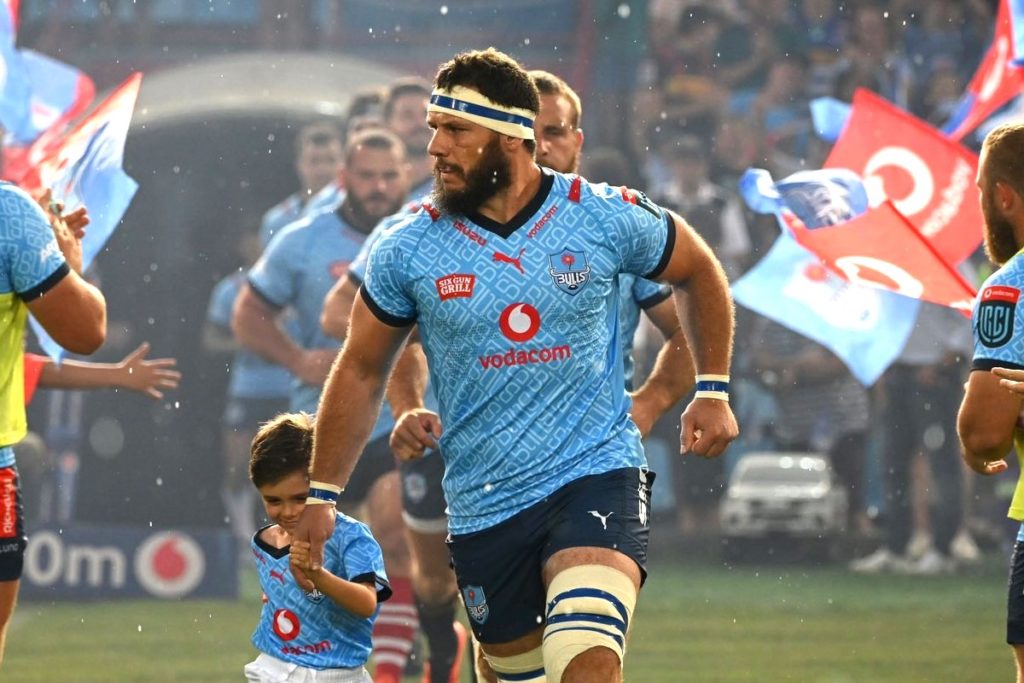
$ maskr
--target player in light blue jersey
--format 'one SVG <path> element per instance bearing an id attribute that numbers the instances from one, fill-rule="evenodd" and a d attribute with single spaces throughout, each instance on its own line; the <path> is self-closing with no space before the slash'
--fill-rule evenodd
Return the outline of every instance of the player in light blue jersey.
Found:
<path id="1" fill-rule="evenodd" d="M 300 190 L 290 195 L 267 211 L 262 218 L 260 229 L 261 243 L 266 244 L 288 225 L 306 216 L 336 207 L 341 201 L 342 195 L 339 176 L 343 159 L 343 146 L 340 131 L 333 122 L 321 121 L 303 127 L 295 139 L 295 169 L 300 181 Z"/>
<path id="2" fill-rule="evenodd" d="M 985 137 L 979 162 L 978 181 L 985 224 L 985 249 L 990 261 L 1001 267 L 981 286 L 972 314 L 975 343 L 972 365 L 958 419 L 958 430 L 964 460 L 971 469 L 986 476 L 1007 471 L 1007 455 L 1014 447 L 1019 461 L 1024 454 L 1024 431 L 1021 420 L 1021 410 L 1024 405 L 1022 386 L 1014 382 L 1024 379 L 1024 310 L 1020 300 L 1024 287 L 1024 185 L 1024 123 L 999 125 Z M 1024 527 L 1022 522 L 1010 562 L 1006 639 L 1014 652 L 1018 683 L 1024 683 Z M 1024 478 L 1018 478 L 1008 515 L 1013 520 L 1024 522 Z"/>
<path id="3" fill-rule="evenodd" d="M 81 235 L 88 218 L 83 207 L 71 213 L 66 221 L 60 215 L 60 206 L 46 214 L 32 197 L 12 184 L 4 182 L 0 184 L 0 665 L 3 657 L 7 627 L 16 603 L 26 544 L 19 479 L 12 447 L 26 435 L 24 356 L 24 331 L 29 311 L 55 341 L 70 351 L 86 354 L 94 352 L 104 341 L 106 332 L 106 307 L 103 295 L 81 276 L 82 260 Z M 48 193 L 42 201 L 45 206 L 50 205 Z"/>
<path id="4" fill-rule="evenodd" d="M 324 380 L 340 343 L 322 332 L 320 320 L 324 299 L 330 289 L 344 274 L 375 224 L 401 207 L 407 189 L 403 145 L 397 137 L 386 130 L 372 129 L 357 133 L 349 142 L 342 179 L 348 191 L 344 202 L 336 211 L 324 212 L 293 224 L 273 239 L 250 273 L 236 304 L 233 325 L 238 341 L 250 350 L 289 369 L 295 377 L 290 402 L 292 410 L 316 413 Z M 365 505 L 367 521 L 383 547 L 395 595 L 377 626 L 388 631 L 386 644 L 414 636 L 416 622 L 409 583 L 409 561 L 401 515 L 398 474 L 387 441 L 393 422 L 389 411 L 383 412 L 354 479 L 341 499 L 345 506 Z M 409 648 L 389 648 L 383 644 L 374 650 L 377 676 L 393 668 L 399 677 Z M 285 307 L 295 312 L 297 331 L 292 339 L 277 324 Z"/>
<path id="5" fill-rule="evenodd" d="M 535 164 L 533 123 L 540 101 L 530 76 L 509 57 L 493 49 L 462 54 L 440 67 L 427 120 L 434 131 L 429 150 L 435 161 L 435 212 L 423 211 L 384 234 L 371 253 L 366 279 L 353 309 L 348 339 L 327 383 L 318 416 L 313 479 L 340 486 L 347 481 L 379 408 L 390 368 L 414 322 L 418 325 L 445 427 L 439 443 L 446 467 L 444 485 L 449 507 L 453 564 L 473 629 L 498 680 L 619 681 L 626 637 L 644 572 L 648 531 L 649 482 L 638 429 L 630 418 L 618 334 L 618 276 L 622 271 L 667 282 L 688 291 L 687 306 L 678 305 L 699 370 L 697 394 L 682 416 L 682 450 L 706 457 L 718 457 L 739 432 L 727 400 L 733 317 L 727 282 L 719 263 L 697 234 L 680 218 L 653 206 L 644 195 L 542 170 Z M 294 535 L 312 541 L 312 565 L 335 520 L 330 515 L 308 507 Z"/>
<path id="6" fill-rule="evenodd" d="M 261 529 L 252 537 L 251 546 L 264 596 L 263 611 L 251 641 L 262 654 L 244 668 L 247 680 L 257 683 L 279 683 L 291 681 L 371 682 L 365 666 L 372 649 L 371 632 L 379 611 L 378 604 L 391 596 L 380 547 L 364 524 L 334 510 L 333 502 L 310 496 L 309 465 L 313 435 L 312 417 L 304 413 L 281 414 L 261 427 L 252 442 L 249 476 L 261 496 L 270 525 Z M 309 543 L 293 542 L 291 533 L 304 507 L 311 504 L 329 507 L 336 519 L 335 530 L 325 547 L 324 561 L 318 570 L 302 573 L 311 582 L 311 591 L 303 591 L 291 577 L 290 564 L 305 564 L 309 550 Z"/>
<path id="7" fill-rule="evenodd" d="M 446 506 L 441 485 L 444 465 L 434 456 L 438 444 L 427 430 L 437 403 L 428 383 L 425 397 L 418 376 L 426 370 L 415 366 L 422 354 L 411 340 L 389 384 L 388 397 L 397 420 L 390 444 L 401 461 L 403 512 L 414 557 L 414 586 L 417 592 L 421 626 L 431 645 L 432 660 L 436 641 L 447 641 L 456 660 L 455 639 L 439 637 L 453 612 L 456 589 L 444 542 L 447 530 Z M 685 396 L 693 384 L 693 364 L 668 286 L 628 274 L 620 274 L 620 325 L 626 389 L 633 390 L 634 361 L 632 351 L 642 309 L 665 337 L 653 370 L 642 388 L 633 395 L 632 417 L 645 436 L 658 418 Z M 577 94 L 560 78 L 542 70 L 529 72 L 540 94 L 540 111 L 534 122 L 538 165 L 560 172 L 576 173 L 584 139 L 580 124 L 583 106 Z M 428 196 L 408 204 L 404 211 L 381 222 L 366 240 L 346 279 L 338 282 L 325 303 L 323 326 L 333 336 L 343 337 L 358 288 L 363 282 L 371 248 L 384 231 L 424 208 L 431 210 Z M 478 660 L 478 677 L 492 679 Z M 434 677 L 437 682 L 449 679 Z"/>

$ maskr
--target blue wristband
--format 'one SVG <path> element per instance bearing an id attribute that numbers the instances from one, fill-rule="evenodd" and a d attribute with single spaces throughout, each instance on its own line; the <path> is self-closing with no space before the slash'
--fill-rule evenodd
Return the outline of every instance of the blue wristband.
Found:
<path id="1" fill-rule="evenodd" d="M 328 490 L 311 487 L 308 492 L 307 498 L 312 498 L 324 501 L 332 504 L 336 504 L 340 494 Z"/>
<path id="2" fill-rule="evenodd" d="M 723 393 L 728 393 L 729 389 L 729 382 L 725 381 L 698 380 L 696 384 L 696 392 L 709 391 Z"/>

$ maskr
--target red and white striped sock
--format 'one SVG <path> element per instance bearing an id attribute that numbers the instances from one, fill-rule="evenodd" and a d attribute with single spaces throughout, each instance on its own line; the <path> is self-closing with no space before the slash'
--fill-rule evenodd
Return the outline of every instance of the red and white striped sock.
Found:
<path id="1" fill-rule="evenodd" d="M 375 665 L 374 683 L 396 683 L 400 680 L 413 644 L 419 624 L 411 582 L 407 577 L 389 579 L 393 596 L 382 604 L 372 633 L 373 647 L 372 657 Z"/>

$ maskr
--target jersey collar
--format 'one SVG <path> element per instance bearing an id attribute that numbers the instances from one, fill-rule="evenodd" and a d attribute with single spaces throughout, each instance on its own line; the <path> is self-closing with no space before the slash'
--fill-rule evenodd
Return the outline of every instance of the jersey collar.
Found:
<path id="1" fill-rule="evenodd" d="M 554 174 L 548 169 L 541 167 L 541 182 L 540 187 L 536 195 L 507 223 L 500 223 L 475 212 L 467 213 L 466 218 L 478 226 L 503 238 L 507 238 L 526 223 L 536 214 L 547 199 L 553 186 Z"/>

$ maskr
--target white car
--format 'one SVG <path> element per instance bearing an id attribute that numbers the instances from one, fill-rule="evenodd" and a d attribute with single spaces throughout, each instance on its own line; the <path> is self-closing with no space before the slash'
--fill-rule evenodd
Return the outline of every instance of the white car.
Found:
<path id="1" fill-rule="evenodd" d="M 745 546 L 764 539 L 798 540 L 829 556 L 834 552 L 836 541 L 845 533 L 848 505 L 847 492 L 836 476 L 827 457 L 813 453 L 751 453 L 741 458 L 731 474 L 726 492 L 720 504 L 720 522 L 727 556 L 740 557 Z"/>

